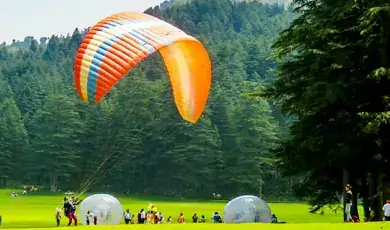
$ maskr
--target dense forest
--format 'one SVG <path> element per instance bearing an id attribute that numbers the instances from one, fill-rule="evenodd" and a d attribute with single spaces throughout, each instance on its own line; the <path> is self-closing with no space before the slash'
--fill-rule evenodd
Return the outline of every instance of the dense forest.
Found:
<path id="1" fill-rule="evenodd" d="M 73 81 L 73 65 L 76 51 L 87 29 L 76 29 L 71 35 L 37 39 L 28 36 L 22 41 L 14 41 L 8 45 L 4 43 L 0 46 L 0 168 L 1 186 L 19 186 L 23 184 L 35 185 L 52 191 L 68 189 L 81 192 L 86 190 L 107 191 L 192 197 L 210 197 L 212 193 L 220 193 L 224 199 L 241 194 L 260 194 L 266 197 L 285 198 L 292 195 L 293 176 L 282 178 L 275 163 L 276 159 L 272 149 L 287 136 L 288 119 L 282 115 L 275 104 L 263 98 L 249 97 L 250 93 L 262 91 L 275 80 L 276 62 L 270 58 L 272 45 L 276 40 L 278 33 L 289 26 L 294 16 L 291 10 L 277 4 L 262 4 L 258 2 L 233 2 L 229 0 L 195 0 L 184 4 L 176 4 L 150 8 L 146 12 L 169 22 L 200 39 L 206 46 L 213 63 L 213 77 L 212 88 L 205 112 L 197 124 L 189 124 L 181 119 L 174 104 L 171 90 L 164 66 L 159 55 L 155 54 L 130 72 L 99 105 L 83 103 L 77 96 Z"/>

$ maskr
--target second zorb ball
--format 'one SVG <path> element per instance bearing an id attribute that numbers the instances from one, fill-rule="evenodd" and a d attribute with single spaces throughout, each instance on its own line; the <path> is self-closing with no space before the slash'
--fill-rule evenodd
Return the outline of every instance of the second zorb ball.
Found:
<path id="1" fill-rule="evenodd" d="M 250 195 L 241 196 L 236 198 L 232 200 L 225 206 L 224 213 L 224 222 L 227 223 L 271 223 L 271 211 L 268 205 L 265 201 L 258 197 Z"/>
<path id="2" fill-rule="evenodd" d="M 96 194 L 88 197 L 82 201 L 79 208 L 78 213 L 79 218 L 83 224 L 86 224 L 86 216 L 88 211 L 96 215 L 97 219 L 97 225 L 116 225 L 120 223 L 122 218 L 122 207 L 119 201 L 114 197 L 110 195 L 106 194 Z M 90 220 L 90 225 L 94 224 L 93 217 Z"/>

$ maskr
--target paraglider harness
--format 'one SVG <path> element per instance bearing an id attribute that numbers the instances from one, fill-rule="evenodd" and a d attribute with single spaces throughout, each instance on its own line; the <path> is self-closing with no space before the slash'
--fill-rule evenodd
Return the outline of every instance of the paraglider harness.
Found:
<path id="1" fill-rule="evenodd" d="M 74 213 L 76 210 L 76 205 L 77 205 L 82 201 L 78 201 L 78 199 L 77 197 L 75 201 L 69 200 L 71 199 L 66 199 L 65 203 L 64 204 L 64 212 L 65 216 L 67 216 L 71 213 Z"/>
<path id="2" fill-rule="evenodd" d="M 68 216 L 69 214 L 70 209 L 72 208 L 70 202 L 68 201 L 66 201 L 64 205 L 64 212 L 65 216 Z"/>

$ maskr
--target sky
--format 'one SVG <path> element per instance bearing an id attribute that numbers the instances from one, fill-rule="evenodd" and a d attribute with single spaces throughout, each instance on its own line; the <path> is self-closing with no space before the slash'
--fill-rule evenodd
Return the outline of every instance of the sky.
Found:
<path id="1" fill-rule="evenodd" d="M 41 37 L 49 37 L 54 34 L 61 34 L 72 33 L 76 27 L 83 29 L 93 25 L 106 17 L 119 12 L 134 11 L 142 12 L 151 6 L 156 6 L 164 0 L 2 0 L 0 10 L 0 43 L 4 42 L 11 43 L 12 39 L 22 40 L 27 36 L 34 36 L 37 40 Z"/>

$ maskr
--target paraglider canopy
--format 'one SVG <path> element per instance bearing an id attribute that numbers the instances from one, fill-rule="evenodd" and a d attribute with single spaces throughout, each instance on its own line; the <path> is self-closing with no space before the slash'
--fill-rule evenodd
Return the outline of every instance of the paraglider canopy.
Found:
<path id="1" fill-rule="evenodd" d="M 171 24 L 149 15 L 136 12 L 127 12 L 113 15 L 104 19 L 91 28 L 84 38 L 80 46 L 76 57 L 74 71 L 75 87 L 79 96 L 85 101 L 93 101 L 97 104 L 112 88 L 119 81 L 141 61 L 158 51 L 163 58 L 171 83 L 174 98 L 178 111 L 184 120 L 194 123 L 198 120 L 202 113 L 206 103 L 211 85 L 211 63 L 208 55 L 201 42 Z"/>

